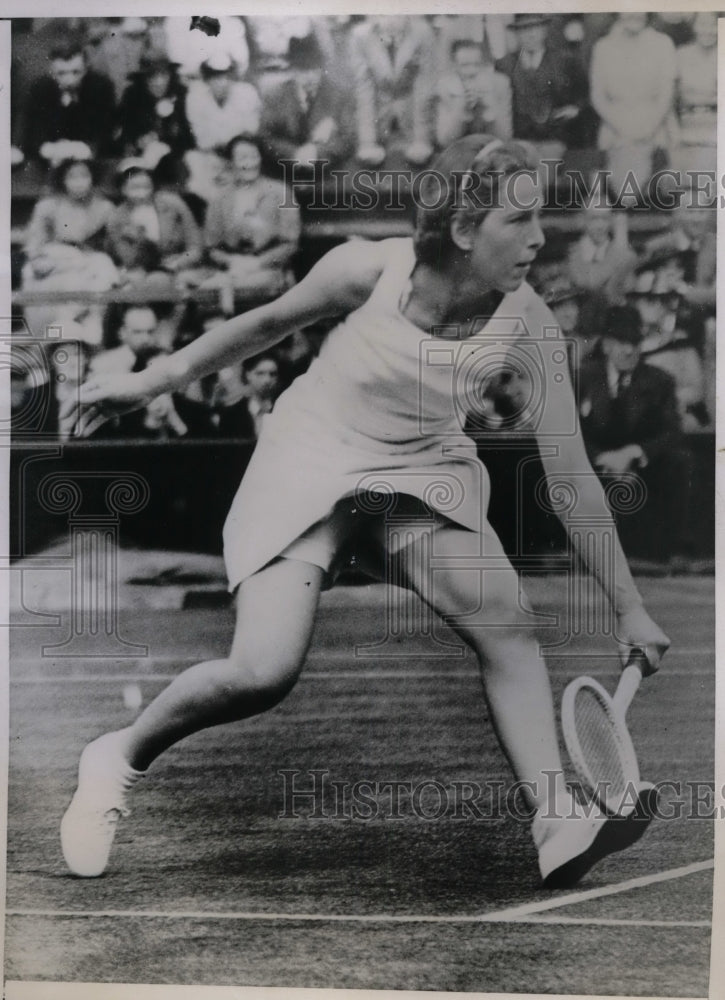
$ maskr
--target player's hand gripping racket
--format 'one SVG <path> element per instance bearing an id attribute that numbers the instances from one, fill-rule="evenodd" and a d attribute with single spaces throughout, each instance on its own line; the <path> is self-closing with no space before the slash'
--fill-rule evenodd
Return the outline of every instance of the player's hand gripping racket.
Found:
<path id="1" fill-rule="evenodd" d="M 561 714 L 563 735 L 570 758 L 583 787 L 608 812 L 627 815 L 636 808 L 640 776 L 636 754 L 626 723 L 626 713 L 645 673 L 650 672 L 645 649 L 634 647 L 631 652 L 613 697 L 593 678 L 581 676 L 569 683 L 563 694 Z"/>

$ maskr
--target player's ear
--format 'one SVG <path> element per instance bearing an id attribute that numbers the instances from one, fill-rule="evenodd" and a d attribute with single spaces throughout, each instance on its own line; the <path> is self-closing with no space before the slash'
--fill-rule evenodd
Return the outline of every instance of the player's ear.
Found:
<path id="1" fill-rule="evenodd" d="M 475 236 L 475 221 L 468 215 L 462 212 L 455 212 L 451 218 L 450 227 L 451 239 L 455 246 L 465 252 L 470 252 L 473 247 Z"/>

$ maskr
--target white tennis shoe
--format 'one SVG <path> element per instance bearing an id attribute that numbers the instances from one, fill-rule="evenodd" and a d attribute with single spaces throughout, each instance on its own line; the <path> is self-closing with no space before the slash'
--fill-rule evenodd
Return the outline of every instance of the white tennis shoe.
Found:
<path id="1" fill-rule="evenodd" d="M 592 804 L 585 808 L 572 797 L 565 810 L 560 808 L 551 813 L 539 809 L 533 821 L 532 833 L 538 852 L 540 870 L 545 888 L 558 889 L 574 886 L 600 859 L 628 847 L 643 835 L 656 811 L 657 791 L 651 783 L 641 782 L 638 797 L 634 810 L 625 815 L 608 815 Z"/>
<path id="2" fill-rule="evenodd" d="M 62 819 L 60 830 L 62 851 L 68 868 L 76 875 L 87 878 L 100 876 L 106 868 L 119 819 L 130 815 L 126 802 L 126 792 L 145 774 L 131 768 L 121 753 L 120 744 L 121 733 L 112 731 L 87 745 L 81 755 L 78 776 L 78 786 L 71 802 Z"/>

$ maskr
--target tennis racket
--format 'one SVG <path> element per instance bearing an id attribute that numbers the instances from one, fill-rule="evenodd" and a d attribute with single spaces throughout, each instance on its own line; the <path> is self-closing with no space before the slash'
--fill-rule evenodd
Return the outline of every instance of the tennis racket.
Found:
<path id="1" fill-rule="evenodd" d="M 607 812 L 627 816 L 636 809 L 640 778 L 636 753 L 626 723 L 626 713 L 647 669 L 646 651 L 634 647 L 622 672 L 615 694 L 611 696 L 599 682 L 587 676 L 578 677 L 567 686 L 562 697 L 561 719 L 565 743 L 574 768 L 584 788 Z"/>

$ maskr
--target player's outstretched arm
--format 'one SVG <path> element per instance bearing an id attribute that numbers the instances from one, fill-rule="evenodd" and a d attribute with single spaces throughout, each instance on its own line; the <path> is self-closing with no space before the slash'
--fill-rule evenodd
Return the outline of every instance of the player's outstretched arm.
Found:
<path id="1" fill-rule="evenodd" d="M 646 651 L 649 673 L 654 672 L 671 642 L 647 613 L 631 574 L 600 480 L 590 465 L 579 427 L 578 414 L 571 382 L 563 366 L 553 360 L 558 350 L 560 356 L 563 345 L 555 340 L 542 339 L 530 345 L 531 355 L 543 369 L 544 398 L 533 426 L 550 490 L 554 493 L 563 488 L 572 500 L 559 515 L 577 553 L 605 592 L 617 617 L 616 635 L 624 663 L 634 645 Z M 543 317 L 546 326 L 557 326 L 548 309 Z"/>
<path id="2" fill-rule="evenodd" d="M 76 416 L 76 434 L 90 434 L 108 418 L 143 406 L 162 393 L 175 391 L 216 370 L 252 356 L 274 345 L 296 330 L 322 319 L 345 315 L 362 305 L 372 291 L 384 265 L 388 250 L 384 244 L 359 240 L 347 243 L 333 249 L 315 265 L 302 281 L 277 299 L 222 323 L 179 351 L 138 373 L 90 380 L 83 387 L 77 401 L 69 404 L 76 413 L 66 412 L 65 417 Z"/>

